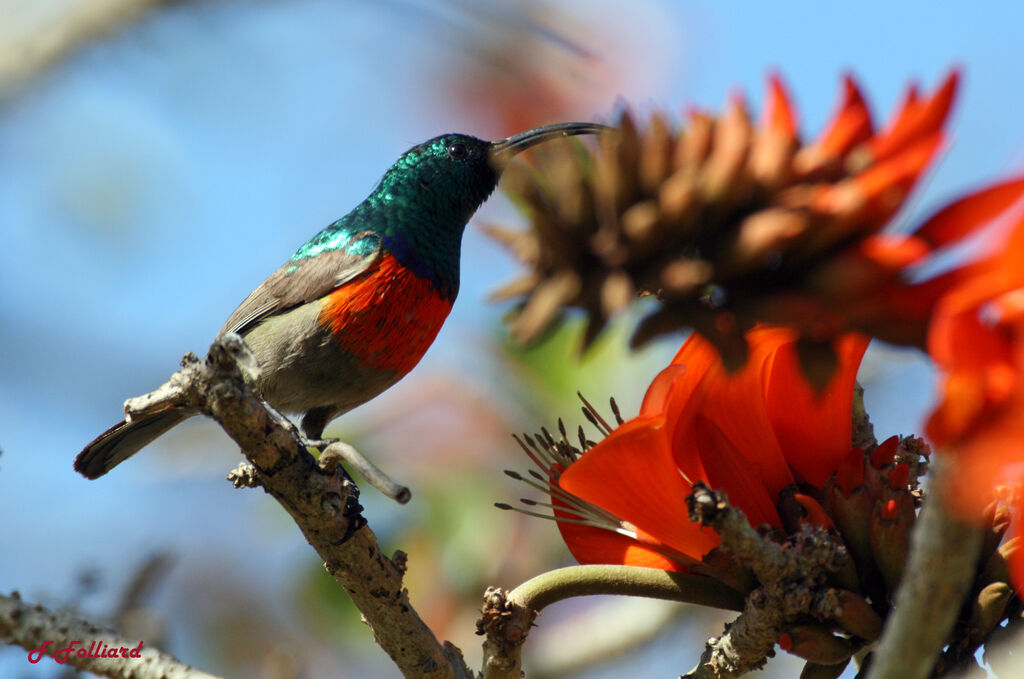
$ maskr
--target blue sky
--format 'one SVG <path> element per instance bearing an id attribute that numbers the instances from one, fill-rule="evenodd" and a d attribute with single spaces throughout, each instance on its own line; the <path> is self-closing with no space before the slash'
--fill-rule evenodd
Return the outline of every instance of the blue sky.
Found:
<path id="1" fill-rule="evenodd" d="M 7 558 L 0 560 L 0 588 L 18 588 L 30 596 L 58 592 L 84 562 L 116 572 L 130 566 L 95 537 L 103 533 L 129 555 L 168 543 L 186 555 L 220 541 L 266 550 L 269 572 L 283 573 L 301 545 L 268 538 L 245 520 L 265 499 L 229 492 L 221 473 L 235 464 L 231 444 L 222 440 L 212 462 L 191 460 L 183 472 L 175 464 L 139 459 L 100 482 L 88 483 L 71 471 L 71 460 L 83 444 L 118 418 L 122 401 L 161 384 L 187 349 L 201 353 L 232 308 L 307 238 L 361 200 L 396 156 L 411 145 L 445 131 L 496 134 L 445 96 L 443 74 L 460 56 L 460 32 L 422 19 L 445 10 L 427 2 L 302 2 L 189 3 L 156 11 L 138 24 L 73 56 L 0 105 L 0 476 L 0 543 Z M 642 111 L 661 106 L 676 113 L 692 103 L 717 110 L 732 91 L 743 90 L 756 108 L 769 70 L 781 71 L 797 104 L 806 137 L 820 129 L 835 101 L 841 72 L 855 72 L 880 121 L 894 108 L 908 80 L 917 78 L 930 90 L 953 64 L 964 68 L 965 80 L 953 119 L 951 147 L 910 205 L 917 218 L 958 192 L 1023 167 L 1024 131 L 1021 121 L 1024 62 L 1016 52 L 1024 8 L 1015 2 L 986 5 L 875 2 L 841 3 L 582 2 L 559 3 L 560 11 L 606 26 L 618 42 L 587 45 L 608 62 L 625 59 L 643 72 L 583 93 L 578 118 L 608 117 L 622 99 Z M 408 383 L 438 371 L 491 369 L 479 338 L 489 337 L 500 311 L 486 305 L 485 292 L 514 273 L 515 265 L 472 227 L 467 233 L 462 293 L 450 323 Z M 883 387 L 867 395 L 882 433 L 913 432 L 927 403 L 929 373 L 915 357 L 883 351 L 867 367 Z M 485 219 L 516 220 L 499 197 L 481 211 Z M 647 384 L 657 363 L 640 357 L 635 384 Z M 674 348 L 669 340 L 651 355 L 663 356 Z M 189 447 L 183 433 L 168 449 Z M 623 399 L 635 404 L 643 387 Z"/>

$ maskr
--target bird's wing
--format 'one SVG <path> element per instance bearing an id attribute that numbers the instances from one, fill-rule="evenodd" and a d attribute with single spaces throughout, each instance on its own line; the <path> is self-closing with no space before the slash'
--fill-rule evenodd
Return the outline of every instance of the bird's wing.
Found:
<path id="1" fill-rule="evenodd" d="M 272 274 L 251 293 L 229 317 L 219 334 L 230 332 L 243 333 L 271 315 L 323 297 L 344 284 L 372 270 L 380 260 L 382 249 L 380 235 L 369 231 L 354 233 L 349 244 L 360 243 L 358 248 L 339 248 L 287 263 Z"/>

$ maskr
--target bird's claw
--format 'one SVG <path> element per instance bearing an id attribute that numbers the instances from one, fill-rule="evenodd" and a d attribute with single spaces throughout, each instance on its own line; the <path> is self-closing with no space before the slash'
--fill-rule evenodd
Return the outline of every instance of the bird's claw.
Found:
<path id="1" fill-rule="evenodd" d="M 315 448 L 321 451 L 327 450 L 326 448 L 335 443 L 339 443 L 341 439 L 327 438 L 311 438 L 301 437 L 302 445 L 308 448 Z"/>

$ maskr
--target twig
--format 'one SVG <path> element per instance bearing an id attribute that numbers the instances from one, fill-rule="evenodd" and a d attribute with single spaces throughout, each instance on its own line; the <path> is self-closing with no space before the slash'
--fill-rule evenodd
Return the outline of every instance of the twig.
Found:
<path id="1" fill-rule="evenodd" d="M 851 436 L 853 446 L 859 447 L 863 450 L 870 450 L 878 444 L 874 434 L 874 430 L 863 401 L 864 390 L 860 382 L 855 382 L 852 405 L 852 419 Z"/>
<path id="2" fill-rule="evenodd" d="M 547 606 L 570 597 L 600 594 L 614 594 L 646 597 L 693 603 L 732 610 L 741 610 L 744 596 L 719 582 L 705 576 L 620 565 L 587 565 L 557 569 L 532 578 L 510 592 L 497 588 L 489 588 L 484 598 L 483 616 L 478 623 L 478 634 L 485 634 L 483 678 L 488 679 L 518 679 L 522 671 L 521 648 L 537 615 Z"/>
<path id="3" fill-rule="evenodd" d="M 322 468 L 304 446 L 295 426 L 267 408 L 248 385 L 257 371 L 255 359 L 242 339 L 230 333 L 215 340 L 205 361 L 188 354 L 182 359 L 182 369 L 152 395 L 125 404 L 129 417 L 136 403 L 146 409 L 159 408 L 162 401 L 194 408 L 215 418 L 241 449 L 252 467 L 242 466 L 230 476 L 237 486 L 260 486 L 286 509 L 323 560 L 326 569 L 350 595 L 378 642 L 406 677 L 441 679 L 468 678 L 472 676 L 456 647 L 440 643 L 414 610 L 403 586 L 404 558 L 389 558 L 382 553 L 374 535 L 361 515 L 357 489 L 338 466 L 329 460 Z"/>
<path id="4" fill-rule="evenodd" d="M 9 96 L 17 85 L 24 83 L 84 45 L 113 33 L 135 22 L 159 5 L 168 4 L 171 0 L 88 0 L 90 1 L 64 4 L 59 11 L 50 12 L 50 20 L 41 25 L 28 26 L 26 21 L 15 21 L 8 22 L 0 46 L 0 101 Z"/>
<path id="5" fill-rule="evenodd" d="M 932 490 L 919 518 L 911 539 L 911 551 L 897 594 L 895 606 L 884 628 L 880 644 L 874 655 L 869 674 L 870 679 L 922 679 L 929 675 L 955 622 L 965 596 L 973 580 L 982 537 L 981 526 L 962 522 L 953 516 L 943 500 L 951 471 L 948 454 L 935 456 L 932 462 Z"/>
<path id="6" fill-rule="evenodd" d="M 396 482 L 355 448 L 349 444 L 342 441 L 335 441 L 326 447 L 320 457 L 320 463 L 323 468 L 327 469 L 330 464 L 336 464 L 342 461 L 346 462 L 354 469 L 371 485 L 383 494 L 401 504 L 407 504 L 411 498 L 411 493 L 408 487 Z"/>
<path id="7" fill-rule="evenodd" d="M 743 612 L 720 637 L 709 640 L 697 666 L 683 677 L 687 679 L 730 679 L 761 667 L 772 654 L 774 645 L 793 623 L 806 616 L 825 621 L 837 620 L 842 611 L 840 592 L 826 586 L 827 573 L 838 570 L 847 557 L 844 549 L 835 544 L 824 531 L 805 527 L 786 544 L 777 543 L 755 531 L 741 511 L 729 505 L 723 494 L 713 491 L 702 483 L 696 483 L 688 500 L 690 519 L 714 528 L 722 538 L 721 548 L 755 573 L 760 586 L 748 594 Z M 801 625 L 799 631 L 813 639 L 793 651 L 808 659 L 833 664 L 849 658 L 856 648 L 831 634 L 827 629 Z"/>
<path id="8" fill-rule="evenodd" d="M 846 556 L 845 550 L 830 539 L 825 533 L 811 528 L 806 525 L 791 544 L 780 544 L 759 534 L 751 525 L 742 511 L 729 505 L 725 494 L 712 490 L 702 482 L 697 482 L 687 502 L 691 519 L 716 530 L 722 539 L 722 549 L 751 569 L 761 583 L 787 579 L 808 577 L 809 573 L 815 575 L 838 570 Z"/>
<path id="9" fill-rule="evenodd" d="M 121 637 L 108 628 L 101 627 L 79 618 L 67 611 L 50 611 L 41 606 L 24 603 L 16 591 L 9 596 L 0 595 L 0 636 L 5 642 L 20 646 L 28 651 L 30 660 L 37 661 L 44 655 L 52 656 L 58 661 L 98 675 L 123 679 L 218 679 L 217 677 L 195 669 L 167 654 L 152 648 L 145 648 L 140 640 Z M 88 652 L 94 641 L 97 654 L 102 648 L 138 650 L 138 657 L 89 657 Z M 61 652 L 77 641 L 70 652 Z"/>

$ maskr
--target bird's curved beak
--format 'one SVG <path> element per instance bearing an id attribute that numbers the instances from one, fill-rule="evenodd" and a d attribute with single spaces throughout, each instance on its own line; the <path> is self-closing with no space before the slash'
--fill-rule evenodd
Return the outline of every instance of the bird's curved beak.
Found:
<path id="1" fill-rule="evenodd" d="M 547 125 L 529 130 L 504 139 L 490 142 L 489 158 L 492 166 L 500 173 L 507 165 L 513 156 L 526 149 L 546 141 L 557 138 L 588 134 L 597 134 L 613 131 L 614 128 L 594 123 L 571 122 Z"/>

